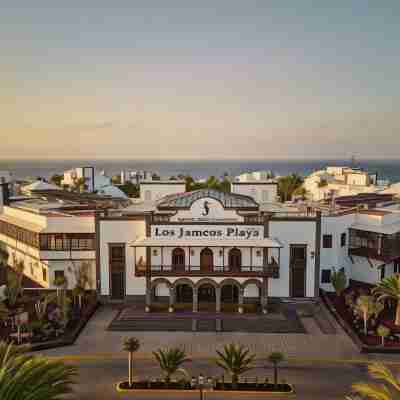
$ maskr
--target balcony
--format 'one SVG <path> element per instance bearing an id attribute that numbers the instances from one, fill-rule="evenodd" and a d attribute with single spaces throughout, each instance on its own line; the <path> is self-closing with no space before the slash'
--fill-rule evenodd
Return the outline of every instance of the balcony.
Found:
<path id="1" fill-rule="evenodd" d="M 389 235 L 371 232 L 350 229 L 349 255 L 352 256 L 364 257 L 370 259 L 374 259 L 382 261 L 386 263 L 390 263 L 400 258 L 400 238 L 398 234 L 393 235 Z"/>
<path id="2" fill-rule="evenodd" d="M 271 263 L 265 266 L 247 266 L 243 265 L 239 268 L 226 266 L 216 266 L 209 268 L 203 268 L 199 266 L 187 265 L 153 265 L 149 266 L 137 263 L 135 267 L 135 276 L 146 276 L 146 273 L 150 273 L 153 277 L 169 276 L 202 277 L 200 276 L 219 277 L 264 277 L 279 278 L 279 265 L 274 259 Z"/>

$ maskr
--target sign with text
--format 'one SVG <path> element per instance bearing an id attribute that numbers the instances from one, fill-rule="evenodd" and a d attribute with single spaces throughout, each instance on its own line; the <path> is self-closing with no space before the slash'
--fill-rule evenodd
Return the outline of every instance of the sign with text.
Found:
<path id="1" fill-rule="evenodd" d="M 194 239 L 198 238 L 201 239 L 232 239 L 245 240 L 264 239 L 264 226 L 244 225 L 166 225 L 152 225 L 151 230 L 151 237 L 155 239 Z"/>

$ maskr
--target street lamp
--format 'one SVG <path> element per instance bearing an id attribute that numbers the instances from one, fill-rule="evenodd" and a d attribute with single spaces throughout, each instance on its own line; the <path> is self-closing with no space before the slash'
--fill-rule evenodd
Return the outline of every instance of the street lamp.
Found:
<path id="1" fill-rule="evenodd" d="M 212 388 L 213 384 L 211 377 L 207 379 L 200 373 L 198 377 L 192 377 L 191 382 L 191 386 L 193 387 L 197 387 L 199 390 L 200 400 L 204 400 L 204 393 L 205 389 L 207 389 Z"/>

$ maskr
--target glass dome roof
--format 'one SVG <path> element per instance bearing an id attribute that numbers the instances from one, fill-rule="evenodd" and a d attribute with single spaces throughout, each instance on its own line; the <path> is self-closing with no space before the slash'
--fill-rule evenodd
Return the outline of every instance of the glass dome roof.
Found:
<path id="1" fill-rule="evenodd" d="M 166 196 L 159 200 L 156 206 L 160 209 L 190 208 L 194 202 L 202 198 L 208 197 L 220 201 L 224 208 L 228 208 L 241 209 L 241 208 L 258 210 L 259 206 L 258 203 L 250 197 L 244 195 L 232 193 L 227 193 L 213 189 L 200 189 L 190 192 L 180 193 Z"/>

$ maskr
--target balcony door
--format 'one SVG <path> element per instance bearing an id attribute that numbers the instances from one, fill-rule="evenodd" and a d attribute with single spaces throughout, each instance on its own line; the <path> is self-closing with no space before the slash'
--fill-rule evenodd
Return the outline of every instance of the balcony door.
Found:
<path id="1" fill-rule="evenodd" d="M 237 248 L 232 248 L 229 252 L 229 266 L 231 271 L 240 271 L 242 263 L 242 258 L 241 251 Z"/>
<path id="2" fill-rule="evenodd" d="M 185 251 L 181 248 L 174 248 L 172 252 L 172 266 L 175 271 L 182 271 L 182 273 L 185 269 Z"/>
<path id="3" fill-rule="evenodd" d="M 290 245 L 290 297 L 306 297 L 306 263 L 307 245 Z"/>
<path id="4" fill-rule="evenodd" d="M 208 248 L 205 248 L 201 251 L 200 256 L 200 268 L 201 272 L 206 272 L 204 273 L 211 272 L 213 269 L 213 254 L 212 250 Z"/>

